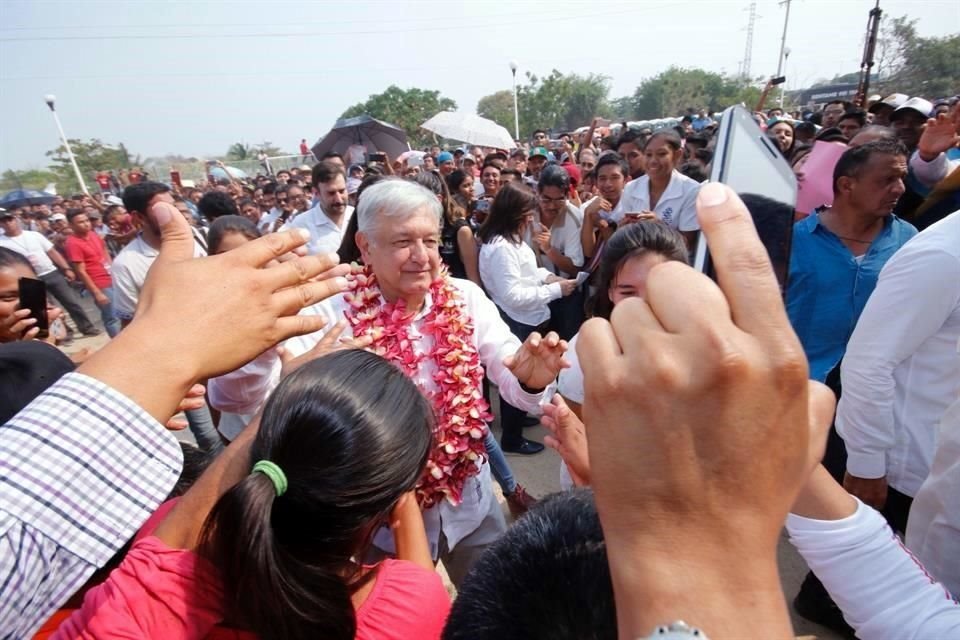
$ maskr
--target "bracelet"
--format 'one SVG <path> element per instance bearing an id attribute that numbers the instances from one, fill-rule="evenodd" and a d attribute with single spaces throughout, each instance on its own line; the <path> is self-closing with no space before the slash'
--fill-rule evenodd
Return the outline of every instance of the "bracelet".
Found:
<path id="1" fill-rule="evenodd" d="M 667 625 L 662 625 L 655 628 L 649 635 L 636 640 L 709 640 L 705 633 L 699 629 L 690 626 L 681 620 L 678 620 Z"/>

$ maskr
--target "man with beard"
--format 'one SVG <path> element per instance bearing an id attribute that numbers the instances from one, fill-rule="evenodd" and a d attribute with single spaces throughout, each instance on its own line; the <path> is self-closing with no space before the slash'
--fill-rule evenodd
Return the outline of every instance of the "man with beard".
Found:
<path id="1" fill-rule="evenodd" d="M 307 247 L 309 255 L 318 255 L 336 252 L 340 246 L 345 230 L 354 210 L 348 203 L 349 199 L 345 174 L 339 165 L 330 161 L 325 161 L 313 166 L 311 182 L 318 199 L 318 204 L 293 220 L 290 227 L 306 229 L 311 235 Z"/>

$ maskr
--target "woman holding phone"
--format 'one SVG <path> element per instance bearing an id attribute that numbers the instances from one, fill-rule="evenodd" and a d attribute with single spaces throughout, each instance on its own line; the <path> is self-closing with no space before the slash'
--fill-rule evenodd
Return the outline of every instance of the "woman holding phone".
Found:
<path id="1" fill-rule="evenodd" d="M 502 186 L 492 203 L 489 214 L 479 231 L 481 243 L 479 262 L 480 275 L 489 296 L 497 306 L 511 331 L 522 341 L 536 331 L 544 333 L 551 316 L 549 303 L 576 291 L 577 280 L 562 278 L 539 266 L 534 252 L 524 240 L 527 231 L 535 222 L 538 205 L 537 196 L 526 185 L 511 182 Z M 527 455 L 538 453 L 543 450 L 543 445 L 522 437 L 524 412 L 512 406 L 501 397 L 502 450 L 506 452 Z"/>
<path id="2" fill-rule="evenodd" d="M 37 318 L 32 317 L 30 308 L 20 308 L 20 279 L 36 280 L 42 284 L 28 259 L 20 253 L 0 246 L 0 343 L 38 338 Z M 47 336 L 40 339 L 55 345 L 57 340 L 54 322 L 63 313 L 60 309 L 47 303 L 46 310 L 48 323 L 51 327 Z M 61 338 L 65 336 L 66 330 L 62 330 Z"/>
<path id="3" fill-rule="evenodd" d="M 649 138 L 643 149 L 646 171 L 644 175 L 628 183 L 624 189 L 619 213 L 615 215 L 615 222 L 620 224 L 655 218 L 682 233 L 689 246 L 693 246 L 699 226 L 697 221 L 695 203 L 701 184 L 679 173 L 678 168 L 682 162 L 682 145 L 680 137 L 673 130 L 663 130 L 655 133 Z"/>

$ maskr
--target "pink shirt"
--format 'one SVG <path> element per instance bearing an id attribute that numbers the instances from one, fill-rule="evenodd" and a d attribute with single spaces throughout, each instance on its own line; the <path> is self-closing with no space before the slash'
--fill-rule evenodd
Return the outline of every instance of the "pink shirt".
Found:
<path id="1" fill-rule="evenodd" d="M 53 638 L 128 638 L 228 639 L 246 640 L 255 638 L 254 634 L 216 626 L 222 621 L 223 593 L 215 568 L 205 559 L 191 551 L 170 548 L 154 536 L 150 535 L 137 540 L 121 564 L 104 583 L 88 591 L 81 608 L 58 629 Z M 450 599 L 438 574 L 409 561 L 385 560 L 379 564 L 373 589 L 356 612 L 357 640 L 406 640 L 410 638 L 439 639 L 450 608 Z M 152 532 L 169 508 L 167 502 L 144 527 L 144 531 Z"/>

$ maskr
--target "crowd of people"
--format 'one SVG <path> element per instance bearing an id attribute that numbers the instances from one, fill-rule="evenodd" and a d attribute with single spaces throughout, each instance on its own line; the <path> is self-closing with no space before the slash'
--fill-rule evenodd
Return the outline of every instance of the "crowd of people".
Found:
<path id="1" fill-rule="evenodd" d="M 960 218 L 960 104 L 895 94 L 871 99 L 863 110 L 838 100 L 811 112 L 756 111 L 757 122 L 808 187 L 824 154 L 834 153 L 827 199 L 810 210 L 755 198 L 709 181 L 718 123 L 705 109 L 658 130 L 605 127 L 596 119 L 578 135 L 538 131 L 512 149 L 432 148 L 353 165 L 333 150 L 311 165 L 245 178 L 226 170 L 195 188 L 138 177 L 119 189 L 105 169 L 100 191 L 0 213 L 0 374 L 4 380 L 0 522 L 0 633 L 3 637 L 296 638 L 674 638 L 793 637 L 775 556 L 783 526 L 811 570 L 793 604 L 798 613 L 852 638 L 944 638 L 960 636 Z M 750 219 L 773 205 L 795 218 L 787 284 L 783 292 Z M 535 498 L 515 479 L 508 455 L 537 456 L 547 445 L 559 452 L 561 493 Z M 41 279 L 51 299 L 46 333 L 19 299 L 21 279 Z M 98 351 L 69 359 L 57 347 L 102 330 L 112 339 Z M 702 239 L 709 241 L 717 282 L 688 266 Z M 542 423 L 550 433 L 543 444 L 525 436 L 524 428 Z M 168 430 L 189 425 L 197 445 L 180 442 Z M 440 562 L 458 593 L 453 603 L 436 568 Z M 90 318 L 81 296 L 91 297 L 101 318 Z M 512 525 L 497 500 L 495 482 L 507 501 Z"/>

